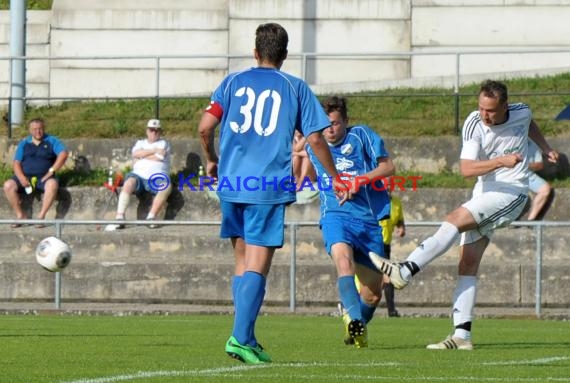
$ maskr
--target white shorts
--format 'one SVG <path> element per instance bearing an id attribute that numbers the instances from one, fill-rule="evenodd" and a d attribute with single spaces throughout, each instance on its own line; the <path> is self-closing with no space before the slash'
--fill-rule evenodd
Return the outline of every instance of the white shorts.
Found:
<path id="1" fill-rule="evenodd" d="M 489 191 L 476 195 L 474 195 L 472 199 L 461 205 L 470 211 L 475 220 L 478 224 L 479 228 L 462 233 L 460 244 L 462 245 L 474 242 L 485 236 L 490 238 L 493 231 L 498 228 L 506 226 L 520 217 L 524 210 L 529 199 L 528 195 L 495 191 Z"/>
<path id="2" fill-rule="evenodd" d="M 538 193 L 538 191 L 548 182 L 542 178 L 535 173 L 533 172 L 529 172 L 529 190 L 533 192 L 534 193 Z"/>

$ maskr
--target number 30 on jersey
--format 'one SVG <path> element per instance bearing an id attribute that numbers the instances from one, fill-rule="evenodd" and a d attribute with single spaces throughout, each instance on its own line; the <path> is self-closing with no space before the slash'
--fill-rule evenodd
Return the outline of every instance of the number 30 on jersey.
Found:
<path id="1" fill-rule="evenodd" d="M 277 91 L 268 89 L 263 91 L 257 96 L 252 88 L 246 87 L 240 87 L 235 94 L 236 97 L 244 97 L 247 99 L 245 104 L 240 107 L 240 112 L 244 117 L 243 122 L 241 125 L 234 121 L 229 122 L 230 128 L 236 133 L 245 133 L 251 128 L 252 124 L 256 133 L 261 136 L 269 136 L 275 131 L 281 103 L 281 96 Z M 271 97 L 272 105 L 269 120 L 267 126 L 262 126 L 262 120 L 266 101 Z M 254 109 L 254 114 L 251 113 Z"/>

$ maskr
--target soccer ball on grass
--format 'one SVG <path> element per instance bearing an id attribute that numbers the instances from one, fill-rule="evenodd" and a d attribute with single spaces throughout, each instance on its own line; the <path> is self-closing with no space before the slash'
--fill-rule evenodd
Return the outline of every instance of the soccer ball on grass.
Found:
<path id="1" fill-rule="evenodd" d="M 60 271 L 69 265 L 72 255 L 71 249 L 67 243 L 55 237 L 51 236 L 44 239 L 37 245 L 36 252 L 36 261 L 45 269 L 52 272 Z"/>

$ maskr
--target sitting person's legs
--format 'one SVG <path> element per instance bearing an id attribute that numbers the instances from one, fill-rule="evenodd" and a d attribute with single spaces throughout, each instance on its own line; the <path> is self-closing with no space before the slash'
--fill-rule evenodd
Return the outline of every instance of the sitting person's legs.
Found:
<path id="1" fill-rule="evenodd" d="M 40 192 L 43 188 L 43 195 L 41 209 L 38 215 L 38 219 L 44 219 L 47 213 L 55 200 L 57 196 L 59 185 L 58 180 L 52 177 L 48 179 L 43 183 L 39 182 L 37 187 Z"/>
<path id="2" fill-rule="evenodd" d="M 3 185 L 5 195 L 10 205 L 13 209 L 18 219 L 25 219 L 27 218 L 22 208 L 21 204 L 20 187 L 18 183 L 13 179 L 8 179 Z"/>

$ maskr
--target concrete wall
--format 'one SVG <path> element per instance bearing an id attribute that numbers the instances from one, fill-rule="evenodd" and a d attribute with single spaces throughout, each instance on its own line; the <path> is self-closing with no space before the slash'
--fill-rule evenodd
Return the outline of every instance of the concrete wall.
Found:
<path id="1" fill-rule="evenodd" d="M 399 138 L 389 137 L 385 138 L 387 150 L 394 159 L 398 171 L 403 172 L 415 171 L 420 175 L 424 173 L 457 172 L 459 168 L 458 160 L 461 142 L 459 137 L 450 136 L 431 138 L 425 137 L 420 140 L 413 138 Z M 84 158 L 91 169 L 113 167 L 117 169 L 124 169 L 132 165 L 130 151 L 136 140 L 132 139 L 99 139 L 95 140 L 75 139 L 65 139 L 65 143 L 71 154 L 66 164 L 67 168 L 74 168 L 76 160 L 80 157 Z M 172 172 L 197 173 L 199 165 L 205 163 L 198 139 L 170 139 L 173 154 L 172 159 Z M 556 174 L 563 176 L 570 176 L 570 167 L 566 153 L 566 148 L 570 147 L 570 137 L 549 137 L 548 142 L 564 154 L 560 163 L 556 166 L 546 164 L 546 170 L 542 173 L 549 176 Z M 10 166 L 18 141 L 0 137 L 0 161 Z"/>
<path id="2" fill-rule="evenodd" d="M 202 224 L 190 226 L 164 226 L 156 230 L 130 225 L 122 231 L 104 232 L 100 226 L 66 224 L 61 229 L 62 238 L 71 244 L 74 255 L 71 265 L 63 272 L 62 295 L 64 301 L 101 302 L 207 303 L 212 304 L 229 304 L 233 260 L 229 241 L 219 239 L 217 225 Z M 478 296 L 478 304 L 502 307 L 534 306 L 535 256 L 536 231 L 527 228 L 497 230 L 486 253 L 479 275 L 481 281 Z M 29 226 L 16 229 L 0 224 L 0 301 L 27 301 L 54 300 L 54 275 L 43 270 L 35 263 L 34 248 L 43 237 L 56 234 L 53 226 L 42 229 Z M 296 264 L 297 304 L 333 307 L 337 300 L 335 270 L 323 247 L 320 232 L 316 225 L 297 228 Z M 570 261 L 568 227 L 546 227 L 543 236 L 543 304 L 553 307 L 569 307 L 570 278 L 567 265 Z M 419 275 L 407 289 L 396 294 L 398 305 L 431 306 L 449 306 L 457 267 L 457 247 L 453 247 Z M 401 194 L 407 222 L 439 220 L 452 206 L 456 206 L 468 198 L 470 190 L 431 189 Z M 64 194 L 67 204 L 60 200 L 48 216 L 53 219 L 56 213 L 67 220 L 112 218 L 113 212 L 103 213 L 110 193 L 105 188 L 69 188 Z M 175 221 L 218 221 L 220 217 L 219 202 L 207 193 L 185 191 L 169 202 L 168 211 L 175 214 L 169 218 Z M 276 252 L 267 290 L 267 304 L 285 306 L 289 305 L 291 249 L 290 235 L 287 231 L 285 246 Z M 394 239 L 392 258 L 399 260 L 405 258 L 422 240 L 433 233 L 435 227 L 409 227 L 405 238 Z M 316 221 L 319 215 L 318 201 L 306 204 L 292 204 L 287 211 L 287 222 Z M 547 219 L 568 220 L 570 212 L 565 207 L 570 196 L 568 191 L 561 190 Z M 12 217 L 2 193 L 0 197 L 0 217 Z M 127 214 L 128 219 L 136 218 L 138 205 L 135 198 Z M 36 200 L 32 206 L 37 209 L 39 204 Z M 111 210 L 117 205 L 113 199 Z"/>
<path id="3" fill-rule="evenodd" d="M 414 0 L 413 4 L 412 25 L 412 46 L 416 52 L 451 51 L 463 50 L 468 51 L 494 50 L 499 51 L 522 49 L 531 47 L 546 50 L 569 49 L 567 37 L 570 32 L 570 25 L 565 21 L 570 11 L 570 2 L 566 1 L 538 0 L 507 1 L 499 0 L 465 1 L 446 0 Z M 465 75 L 520 72 L 531 73 L 539 68 L 554 71 L 567 71 L 570 58 L 570 52 L 564 53 L 534 54 L 471 54 L 460 57 L 461 72 Z M 449 56 L 417 56 L 412 59 L 412 77 L 423 77 L 446 76 L 455 72 L 455 60 Z"/>
<path id="4" fill-rule="evenodd" d="M 318 93 L 366 90 L 397 86 L 452 85 L 456 66 L 456 55 L 434 53 L 491 49 L 501 51 L 516 48 L 569 49 L 567 15 L 570 9 L 569 0 L 471 1 L 429 0 L 293 0 L 289 1 L 243 0 L 172 0 L 157 2 L 153 0 L 54 0 L 52 11 L 28 11 L 27 55 L 37 57 L 62 57 L 58 60 L 28 60 L 28 97 L 130 97 L 162 95 L 208 95 L 228 72 L 254 65 L 252 54 L 255 27 L 260 23 L 270 21 L 282 23 L 290 33 L 290 56 L 282 69 L 298 76 L 304 76 Z M 545 52 L 541 54 L 474 54 L 460 57 L 461 82 L 477 81 L 490 75 L 497 77 L 567 72 L 570 53 Z M 9 12 L 0 13 L 0 58 L 9 56 Z M 5 69 L 0 76 L 0 96 L 7 97 L 10 91 L 7 86 L 8 62 L 4 59 L 0 63 Z M 430 56 L 373 56 L 379 53 L 407 53 L 426 53 Z M 302 63 L 299 53 L 316 53 L 318 57 Z M 352 59 L 329 56 L 353 52 Z M 244 58 L 217 58 L 210 55 L 236 55 Z M 148 58 L 128 59 L 124 56 L 144 56 Z M 157 77 L 157 57 L 161 57 Z M 123 56 L 117 60 L 109 56 Z"/>

